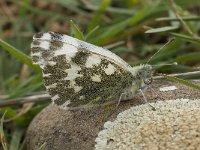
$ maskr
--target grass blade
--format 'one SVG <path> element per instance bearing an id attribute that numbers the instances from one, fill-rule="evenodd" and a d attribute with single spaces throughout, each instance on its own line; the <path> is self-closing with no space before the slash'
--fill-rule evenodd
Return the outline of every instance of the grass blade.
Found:
<path id="1" fill-rule="evenodd" d="M 184 40 L 192 42 L 196 42 L 200 43 L 200 38 L 195 38 L 191 36 L 186 35 L 177 33 L 169 33 L 172 35 L 178 38 L 184 39 Z"/>
<path id="2" fill-rule="evenodd" d="M 15 132 L 13 133 L 10 145 L 10 150 L 18 150 L 19 148 L 21 139 L 23 134 L 23 130 L 21 129 L 17 128 L 13 131 Z"/>
<path id="3" fill-rule="evenodd" d="M 87 31 L 89 32 L 93 29 L 99 24 L 100 24 L 100 21 L 102 16 L 105 12 L 106 8 L 109 6 L 111 1 L 109 0 L 103 0 L 95 14 L 88 27 Z"/>
<path id="4" fill-rule="evenodd" d="M 4 150 L 8 150 L 7 146 L 6 141 L 5 135 L 3 130 L 3 126 L 4 118 L 6 113 L 5 111 L 1 119 L 0 130 L 0 136 L 3 149 Z"/>
<path id="5" fill-rule="evenodd" d="M 52 17 L 53 16 L 55 17 L 56 15 L 57 19 L 64 21 L 66 21 L 66 19 L 68 19 L 66 16 L 56 12 L 46 10 L 35 7 L 31 5 L 29 5 L 20 1 L 12 0 L 7 0 L 10 2 L 14 3 L 20 7 L 22 7 L 27 10 L 31 12 L 30 13 L 39 15 L 40 16 Z"/>
<path id="6" fill-rule="evenodd" d="M 38 67 L 40 66 L 34 65 L 32 64 L 32 60 L 26 55 L 19 50 L 9 44 L 1 39 L 0 40 L 0 46 L 2 46 L 4 48 L 10 53 L 23 63 L 28 65 L 29 67 L 33 68 L 38 71 L 42 70 Z"/>
<path id="7" fill-rule="evenodd" d="M 75 24 L 71 19 L 70 23 L 71 22 L 72 33 L 74 34 L 75 38 L 77 38 L 77 39 L 85 41 L 85 38 L 83 34 L 79 29 L 77 25 L 75 25 Z"/>
<path id="8" fill-rule="evenodd" d="M 116 14 L 117 14 L 132 15 L 137 12 L 133 9 L 131 9 L 121 8 L 108 6 L 107 8 L 106 6 L 106 12 L 108 12 Z M 88 3 L 86 4 L 85 5 L 86 8 L 91 10 L 96 11 L 99 9 L 98 6 Z"/>
<path id="9" fill-rule="evenodd" d="M 192 52 L 187 54 L 186 54 L 179 56 L 178 56 L 174 59 L 172 60 L 175 62 L 180 62 L 178 63 L 183 62 L 181 63 L 185 62 L 187 63 L 188 62 L 199 62 L 200 54 L 200 52 Z"/>
<path id="10" fill-rule="evenodd" d="M 91 37 L 92 34 L 96 32 L 94 31 L 97 31 L 99 28 L 99 26 L 97 26 L 91 30 L 85 37 L 86 42 L 88 38 Z"/>
<path id="11" fill-rule="evenodd" d="M 40 150 L 45 150 L 46 144 L 46 142 L 45 142 L 37 149 Z"/>
<path id="12" fill-rule="evenodd" d="M 146 31 L 145 33 L 157 33 L 164 32 L 171 31 L 175 30 L 179 28 L 178 26 L 164 26 L 166 27 L 157 28 L 153 28 Z"/>
<path id="13" fill-rule="evenodd" d="M 118 41 L 118 42 L 110 44 L 106 46 L 103 47 L 106 49 L 112 50 L 111 49 L 116 47 L 116 48 L 126 43 L 123 41 Z"/>
<path id="14" fill-rule="evenodd" d="M 126 30 L 127 27 L 130 26 L 136 25 L 137 23 L 141 22 L 147 18 L 159 13 L 160 12 L 164 10 L 164 8 L 158 10 L 160 2 L 159 0 L 150 10 L 149 7 L 146 7 L 138 11 L 135 15 L 128 18 L 113 25 L 106 28 L 103 29 L 105 30 L 100 31 L 100 34 L 96 37 L 91 40 L 91 44 L 92 43 L 96 45 L 99 45 L 104 44 L 105 41 L 108 41 L 114 37 L 121 32 Z"/>
<path id="15" fill-rule="evenodd" d="M 194 89 L 200 90 L 200 86 L 192 83 L 193 82 L 189 82 L 189 81 L 174 77 L 166 75 L 163 74 L 164 77 L 170 80 L 183 84 Z"/>
<path id="16" fill-rule="evenodd" d="M 177 18 L 173 17 L 164 17 L 160 18 L 157 18 L 156 21 L 181 21 Z M 200 19 L 200 17 L 196 16 L 192 16 L 188 17 L 183 17 L 181 18 L 185 21 L 199 21 Z"/>

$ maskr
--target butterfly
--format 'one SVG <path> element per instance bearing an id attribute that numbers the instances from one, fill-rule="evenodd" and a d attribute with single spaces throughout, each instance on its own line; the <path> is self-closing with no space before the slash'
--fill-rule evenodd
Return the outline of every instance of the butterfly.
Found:
<path id="1" fill-rule="evenodd" d="M 102 104 L 114 100 L 122 100 L 131 99 L 134 97 L 138 90 L 142 89 L 152 83 L 152 66 L 147 64 L 132 67 L 117 55 L 108 50 L 63 34 L 52 32 L 48 32 L 44 33 L 38 33 L 33 36 L 33 41 L 31 45 L 31 56 L 33 63 L 39 65 L 42 69 L 44 85 L 51 97 L 53 103 L 64 109 L 73 108 L 84 106 L 91 106 L 95 104 Z"/>

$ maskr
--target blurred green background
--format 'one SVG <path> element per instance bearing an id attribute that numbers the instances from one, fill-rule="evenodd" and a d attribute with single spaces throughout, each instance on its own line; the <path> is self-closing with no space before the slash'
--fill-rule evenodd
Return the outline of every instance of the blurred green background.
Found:
<path id="1" fill-rule="evenodd" d="M 157 71 L 168 74 L 195 71 L 200 69 L 200 40 L 199 36 L 200 30 L 200 1 L 196 0 L 142 0 L 144 1 L 136 0 L 59 0 L 55 1 L 51 0 L 1 0 L 0 3 L 0 93 L 0 102 L 15 98 L 31 95 L 45 90 L 42 83 L 41 71 L 35 66 L 33 66 L 29 57 L 30 53 L 30 45 L 33 35 L 38 32 L 44 32 L 51 31 L 64 33 L 97 45 L 107 48 L 121 57 L 132 66 L 144 63 L 162 46 L 168 41 L 168 39 L 174 37 L 175 41 L 169 45 L 161 52 L 153 58 L 150 64 L 163 64 L 167 63 L 178 62 L 177 66 L 160 67 Z M 24 138 L 25 132 L 27 127 L 34 116 L 50 103 L 50 100 L 32 103 L 21 105 L 15 105 L 0 108 L 0 115 L 2 116 L 6 109 L 4 128 L 2 131 L 3 124 L 1 126 L 1 133 L 6 139 L 3 148 L 7 147 L 12 150 L 17 149 L 25 149 Z M 200 75 L 194 77 L 199 80 Z"/>

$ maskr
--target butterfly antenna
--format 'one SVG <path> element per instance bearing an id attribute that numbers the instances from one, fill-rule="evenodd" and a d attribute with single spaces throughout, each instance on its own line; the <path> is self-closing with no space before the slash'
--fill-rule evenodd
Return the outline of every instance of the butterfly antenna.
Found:
<path id="1" fill-rule="evenodd" d="M 172 39 L 169 39 L 167 43 L 162 46 L 157 52 L 152 55 L 146 63 L 147 64 L 151 61 L 154 56 L 158 54 L 162 49 L 163 51 L 164 46 L 165 47 L 175 40 L 175 38 L 170 38 Z"/>
<path id="2" fill-rule="evenodd" d="M 172 62 L 174 63 L 164 64 L 156 65 L 152 65 L 150 66 L 156 67 L 169 66 L 175 66 L 179 64 L 176 62 Z"/>

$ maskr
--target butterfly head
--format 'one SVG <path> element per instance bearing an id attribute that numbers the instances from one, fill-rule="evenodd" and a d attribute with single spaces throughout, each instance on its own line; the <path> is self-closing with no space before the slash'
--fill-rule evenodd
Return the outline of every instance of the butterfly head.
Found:
<path id="1" fill-rule="evenodd" d="M 145 64 L 147 65 L 142 65 L 135 67 L 133 67 L 133 72 L 136 73 L 136 81 L 140 81 L 139 82 L 141 85 L 142 88 L 143 86 L 151 84 L 152 82 L 153 67 L 151 65 Z"/>
<path id="2" fill-rule="evenodd" d="M 139 76 L 142 80 L 144 83 L 144 84 L 148 85 L 152 83 L 152 77 L 153 69 L 151 65 L 144 65 L 138 72 Z"/>

